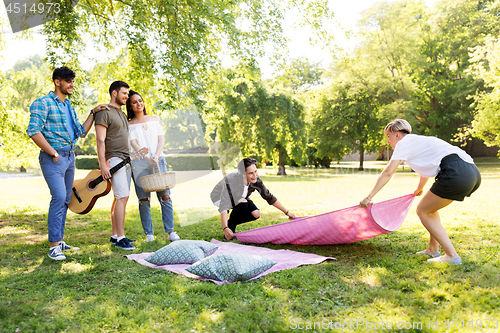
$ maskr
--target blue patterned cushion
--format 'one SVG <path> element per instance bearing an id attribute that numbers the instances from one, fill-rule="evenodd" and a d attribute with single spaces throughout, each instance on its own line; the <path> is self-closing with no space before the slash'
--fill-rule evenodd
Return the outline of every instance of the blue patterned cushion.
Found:
<path id="1" fill-rule="evenodd" d="M 276 262 L 268 258 L 256 255 L 244 254 L 218 254 L 204 258 L 185 269 L 189 272 L 206 278 L 221 281 L 229 281 L 227 282 L 243 281 L 247 280 L 267 270 L 276 264 Z"/>
<path id="2" fill-rule="evenodd" d="M 205 241 L 191 240 L 178 240 L 158 250 L 143 260 L 156 265 L 179 264 L 191 264 L 213 254 L 218 249 L 217 245 Z"/>

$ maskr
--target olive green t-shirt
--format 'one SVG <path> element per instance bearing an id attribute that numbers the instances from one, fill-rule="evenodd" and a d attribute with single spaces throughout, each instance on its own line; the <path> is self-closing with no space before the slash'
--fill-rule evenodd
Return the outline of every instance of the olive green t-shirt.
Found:
<path id="1" fill-rule="evenodd" d="M 105 157 L 107 161 L 112 157 L 118 157 L 125 160 L 129 155 L 128 128 L 128 122 L 127 117 L 121 109 L 108 104 L 109 110 L 103 110 L 95 114 L 95 125 L 101 125 L 107 128 L 105 142 Z"/>

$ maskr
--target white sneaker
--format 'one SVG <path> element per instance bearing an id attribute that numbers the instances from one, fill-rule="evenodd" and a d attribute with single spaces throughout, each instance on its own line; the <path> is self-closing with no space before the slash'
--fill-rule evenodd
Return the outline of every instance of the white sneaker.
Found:
<path id="1" fill-rule="evenodd" d="M 168 235 L 168 239 L 171 241 L 175 241 L 180 240 L 180 237 L 175 233 L 177 232 L 172 232 Z"/>
<path id="2" fill-rule="evenodd" d="M 65 260 L 66 258 L 66 256 L 62 253 L 61 248 L 60 246 L 56 246 L 56 247 L 50 250 L 49 251 L 48 257 L 54 260 Z"/>
<path id="3" fill-rule="evenodd" d="M 155 239 L 154 235 L 147 235 L 146 242 L 153 242 Z"/>

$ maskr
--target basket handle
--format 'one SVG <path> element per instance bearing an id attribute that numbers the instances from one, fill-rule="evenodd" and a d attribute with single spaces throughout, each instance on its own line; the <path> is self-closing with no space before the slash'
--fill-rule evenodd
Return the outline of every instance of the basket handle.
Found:
<path id="1" fill-rule="evenodd" d="M 160 163 L 156 162 L 156 165 L 158 169 L 158 174 L 161 174 L 161 170 L 160 169 L 159 164 Z M 155 174 L 154 165 L 153 167 L 153 174 Z"/>

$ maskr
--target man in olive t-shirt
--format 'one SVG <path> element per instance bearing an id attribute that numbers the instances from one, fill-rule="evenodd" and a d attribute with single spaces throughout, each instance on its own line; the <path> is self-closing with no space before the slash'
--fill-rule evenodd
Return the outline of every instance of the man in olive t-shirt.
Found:
<path id="1" fill-rule="evenodd" d="M 125 237 L 124 230 L 124 222 L 127 203 L 130 191 L 131 173 L 130 165 L 127 164 L 111 175 L 110 169 L 121 162 L 129 156 L 128 129 L 128 122 L 127 117 L 121 108 L 127 102 L 129 89 L 128 84 L 122 81 L 115 81 L 110 86 L 109 91 L 111 99 L 108 105 L 109 111 L 96 113 L 95 124 L 98 156 L 101 173 L 104 179 L 111 179 L 114 196 L 114 200 L 111 209 L 112 236 L 110 240 L 115 246 L 124 250 L 133 250 L 136 248 L 129 242 L 134 241 Z"/>

